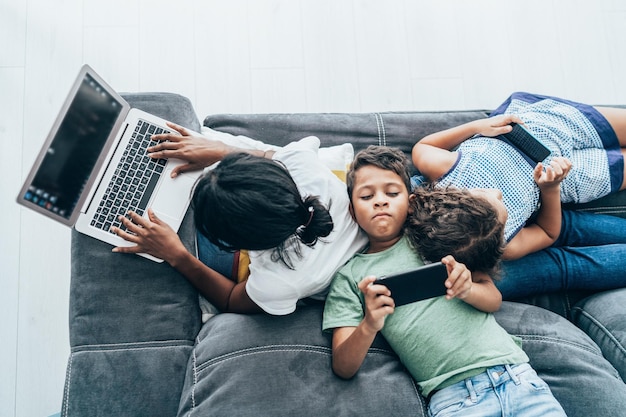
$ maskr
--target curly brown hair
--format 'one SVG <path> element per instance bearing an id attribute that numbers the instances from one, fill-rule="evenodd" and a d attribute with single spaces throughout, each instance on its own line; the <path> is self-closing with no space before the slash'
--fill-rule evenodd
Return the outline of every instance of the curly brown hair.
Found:
<path id="1" fill-rule="evenodd" d="M 431 184 L 427 184 L 414 189 L 410 205 L 410 213 L 405 231 L 411 243 L 427 261 L 438 261 L 445 256 L 452 255 L 458 261 L 463 263 L 472 271 L 486 272 L 492 275 L 497 274 L 499 262 L 505 246 L 504 235 L 504 224 L 499 220 L 497 211 L 489 201 L 466 190 L 452 187 L 438 188 Z"/>

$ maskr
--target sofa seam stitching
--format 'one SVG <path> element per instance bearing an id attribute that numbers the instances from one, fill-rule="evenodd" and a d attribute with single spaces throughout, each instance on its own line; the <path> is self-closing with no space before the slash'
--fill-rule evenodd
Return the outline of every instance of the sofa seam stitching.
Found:
<path id="1" fill-rule="evenodd" d="M 598 206 L 583 208 L 578 208 L 575 210 L 580 211 L 589 211 L 593 212 L 599 210 L 604 210 L 610 212 L 620 212 L 620 210 L 625 210 L 626 206 L 606 205 L 608 206 Z"/>
<path id="2" fill-rule="evenodd" d="M 64 416 L 68 416 L 69 414 L 69 396 L 70 398 L 69 392 L 71 383 L 72 365 L 73 358 L 73 354 L 70 354 L 67 372 L 66 379 L 65 403 L 64 412 Z"/>
<path id="3" fill-rule="evenodd" d="M 195 392 L 198 379 L 197 357 L 195 348 L 192 352 L 193 368 L 193 385 L 191 394 L 192 408 L 190 412 L 195 410 L 196 405 L 195 398 Z"/>
<path id="4" fill-rule="evenodd" d="M 265 353 L 286 352 L 301 352 L 305 351 L 314 353 L 327 354 L 332 351 L 328 348 L 313 349 L 281 348 L 273 348 L 267 349 L 267 346 L 262 348 L 253 348 L 240 350 L 221 355 L 217 357 L 210 359 L 202 364 L 200 367 L 207 368 L 215 364 L 224 362 L 243 357 Z"/>
<path id="5" fill-rule="evenodd" d="M 383 117 L 381 113 L 377 113 L 379 117 L 381 126 L 383 142 L 383 146 L 387 146 L 385 125 Z"/>
<path id="6" fill-rule="evenodd" d="M 515 336 L 519 336 L 522 340 L 535 341 L 541 341 L 549 343 L 561 344 L 565 344 L 579 349 L 584 350 L 597 355 L 602 355 L 602 353 L 596 349 L 589 347 L 585 346 L 585 345 L 568 340 L 560 338 L 543 336 L 539 335 L 523 335 L 519 334 Z"/>
<path id="7" fill-rule="evenodd" d="M 593 316 L 583 309 L 579 307 L 575 307 L 574 309 L 587 318 L 600 329 L 602 333 L 603 333 L 616 345 L 623 355 L 626 355 L 626 347 L 613 335 L 611 331 L 598 320 Z"/>
<path id="8" fill-rule="evenodd" d="M 376 123 L 378 138 L 378 144 L 379 146 L 382 144 L 381 139 L 381 129 L 379 119 L 379 115 L 378 113 L 374 113 L 374 115 Z"/>
<path id="9" fill-rule="evenodd" d="M 72 353 L 85 352 L 112 351 L 125 350 L 137 350 L 156 349 L 171 348 L 189 346 L 193 346 L 193 342 L 186 340 L 171 340 L 173 341 L 151 342 L 140 342 L 124 343 L 104 344 L 84 345 L 80 345 L 72 347 Z"/>
<path id="10" fill-rule="evenodd" d="M 248 356 L 267 353 L 286 352 L 308 352 L 320 354 L 332 354 L 332 349 L 324 346 L 308 345 L 275 345 L 273 346 L 266 346 L 242 349 L 217 356 L 206 361 L 194 368 L 194 373 L 197 369 L 198 373 L 217 364 Z M 377 348 L 370 348 L 368 351 L 369 354 L 378 354 L 393 355 L 393 352 Z"/>
<path id="11" fill-rule="evenodd" d="M 171 345 L 173 346 L 149 347 L 124 348 L 113 348 L 91 349 L 82 349 L 72 351 L 76 354 L 81 353 L 88 353 L 92 352 L 95 353 L 108 352 L 133 351 L 156 350 L 162 350 L 175 348 L 182 347 L 189 347 L 192 345 Z"/>

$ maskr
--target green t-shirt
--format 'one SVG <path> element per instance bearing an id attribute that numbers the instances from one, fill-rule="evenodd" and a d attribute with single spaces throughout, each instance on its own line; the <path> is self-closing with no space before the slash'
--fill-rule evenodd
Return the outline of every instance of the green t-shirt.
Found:
<path id="1" fill-rule="evenodd" d="M 442 296 L 397 307 L 394 313 L 388 316 L 381 332 L 421 388 L 424 396 L 436 389 L 440 389 L 482 372 L 488 367 L 507 364 L 518 364 L 528 362 L 528 357 L 521 348 L 521 340 L 507 333 L 496 321 L 492 314 L 480 311 L 459 299 L 447 300 Z M 372 254 L 358 253 L 338 272 L 333 280 L 325 306 L 322 330 L 329 331 L 338 327 L 355 327 L 362 321 L 364 314 L 364 298 L 357 285 L 367 275 L 377 276 L 406 270 L 422 265 L 422 261 L 404 237 L 392 247 L 384 251 Z"/>

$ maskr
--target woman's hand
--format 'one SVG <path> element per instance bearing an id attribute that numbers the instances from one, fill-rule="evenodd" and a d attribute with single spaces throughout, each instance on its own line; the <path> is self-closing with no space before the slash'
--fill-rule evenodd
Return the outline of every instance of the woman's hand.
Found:
<path id="1" fill-rule="evenodd" d="M 484 119 L 476 120 L 476 133 L 482 136 L 489 137 L 493 137 L 511 132 L 512 128 L 511 123 L 523 124 L 523 121 L 518 116 L 510 114 L 503 115 L 499 115 Z"/>
<path id="2" fill-rule="evenodd" d="M 167 125 L 178 133 L 165 133 L 152 136 L 152 140 L 159 141 L 159 144 L 152 146 L 147 149 L 149 156 L 156 159 L 163 158 L 175 158 L 183 160 L 188 163 L 175 167 L 172 171 L 171 176 L 174 177 L 181 173 L 205 168 L 222 159 L 225 155 L 233 150 L 232 148 L 222 142 L 216 140 L 212 140 L 202 136 L 193 136 L 188 130 L 181 126 L 168 122 Z"/>
<path id="3" fill-rule="evenodd" d="M 130 220 L 124 216 L 120 218 L 127 230 L 127 232 L 115 227 L 110 228 L 112 232 L 129 242 L 135 243 L 135 246 L 125 247 L 115 247 L 112 252 L 125 253 L 146 253 L 158 258 L 162 259 L 174 266 L 176 260 L 182 254 L 186 254 L 187 251 L 177 234 L 169 225 L 158 218 L 152 209 L 148 209 L 148 219 L 140 216 L 136 213 L 129 211 Z"/>

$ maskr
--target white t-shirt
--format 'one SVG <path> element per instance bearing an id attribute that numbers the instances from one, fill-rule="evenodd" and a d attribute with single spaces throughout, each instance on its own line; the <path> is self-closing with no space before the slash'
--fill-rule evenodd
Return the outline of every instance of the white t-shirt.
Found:
<path id="1" fill-rule="evenodd" d="M 285 165 L 297 185 L 302 196 L 317 195 L 324 205 L 329 208 L 334 226 L 331 233 L 311 247 L 301 244 L 302 257 L 298 258 L 294 253 L 292 260 L 294 269 L 290 269 L 281 262 L 271 261 L 271 250 L 257 251 L 250 251 L 250 274 L 247 280 L 246 289 L 248 296 L 267 313 L 275 315 L 285 315 L 294 312 L 298 299 L 325 294 L 336 271 L 341 267 L 359 250 L 367 244 L 367 237 L 360 229 L 349 213 L 349 201 L 345 184 L 334 175 L 319 159 L 317 153 L 320 145 L 319 138 L 310 137 L 291 143 L 276 152 L 272 157 Z"/>

